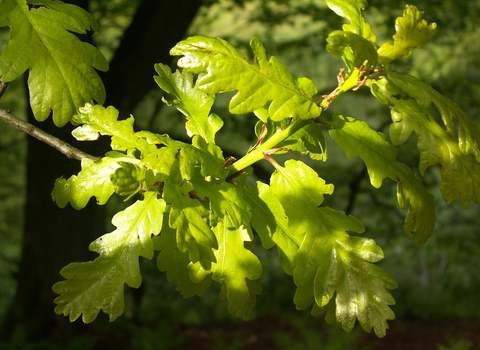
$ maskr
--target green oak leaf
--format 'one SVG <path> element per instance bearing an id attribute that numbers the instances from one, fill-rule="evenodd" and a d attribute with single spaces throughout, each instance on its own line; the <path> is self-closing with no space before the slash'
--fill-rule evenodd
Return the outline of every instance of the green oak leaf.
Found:
<path id="1" fill-rule="evenodd" d="M 441 182 L 440 189 L 444 200 L 449 203 L 453 202 L 458 196 L 463 207 L 468 208 L 473 203 L 480 204 L 480 164 L 472 153 L 464 154 L 468 148 L 474 150 L 478 145 L 478 137 L 475 130 L 477 126 L 473 124 L 470 146 L 462 145 L 460 140 L 467 140 L 467 133 L 463 119 L 459 118 L 461 125 L 459 129 L 464 134 L 460 137 L 450 128 L 447 114 L 443 111 L 442 118 L 447 127 L 443 128 L 437 123 L 430 110 L 422 108 L 416 100 L 408 95 L 402 88 L 393 83 L 393 79 L 387 78 L 378 81 L 372 84 L 372 92 L 380 101 L 389 105 L 392 110 L 392 123 L 390 129 L 390 136 L 392 143 L 397 145 L 406 141 L 414 131 L 417 136 L 417 145 L 420 155 L 420 162 L 419 169 L 422 176 L 428 167 L 441 164 Z M 437 99 L 436 104 L 442 114 L 442 109 L 449 106 L 443 99 Z M 450 115 L 455 115 L 456 111 L 448 109 Z M 424 94 L 430 94 L 427 89 Z M 399 74 L 394 76 L 399 79 Z"/>
<path id="2" fill-rule="evenodd" d="M 176 290 L 180 292 L 183 297 L 187 298 L 195 295 L 202 297 L 206 289 L 211 283 L 211 274 L 198 283 L 194 283 L 189 276 L 189 271 L 187 267 L 190 262 L 190 260 L 187 252 L 180 251 L 177 247 L 176 234 L 174 230 L 166 225 L 164 225 L 162 229 L 161 234 L 152 238 L 155 250 L 160 250 L 157 260 L 157 266 L 160 271 L 166 271 L 168 281 L 174 281 L 176 285 Z"/>
<path id="3" fill-rule="evenodd" d="M 394 304 L 394 299 L 384 288 L 392 289 L 397 287 L 395 280 L 385 271 L 373 264 L 383 258 L 383 252 L 371 239 L 349 236 L 345 231 L 363 232 L 363 225 L 355 218 L 329 208 L 311 208 L 316 215 L 311 215 L 310 227 L 295 257 L 294 264 L 295 268 L 293 276 L 297 289 L 294 297 L 294 301 L 298 309 L 308 308 L 314 302 L 316 306 L 312 310 L 314 316 L 317 308 L 326 306 L 335 295 L 336 311 L 336 321 L 342 324 L 343 329 L 348 332 L 352 330 L 357 318 L 364 329 L 369 330 L 373 327 L 378 337 L 383 337 L 388 326 L 386 321 L 394 319 L 394 315 L 388 305 Z"/>
<path id="4" fill-rule="evenodd" d="M 327 0 L 326 2 L 329 8 L 335 12 L 339 16 L 348 19 L 351 23 L 343 25 L 343 30 L 349 32 L 356 34 L 372 42 L 376 42 L 376 38 L 372 31 L 370 24 L 366 23 L 363 17 L 361 12 L 366 8 L 368 4 L 366 0 Z"/>
<path id="5" fill-rule="evenodd" d="M 180 42 L 171 50 L 171 54 L 177 56 L 183 56 L 178 62 L 179 66 L 193 73 L 200 74 L 196 82 L 196 86 L 207 93 L 215 94 L 219 92 L 238 91 L 230 101 L 229 110 L 235 114 L 243 114 L 254 111 L 270 103 L 268 109 L 272 120 L 279 121 L 286 118 L 296 118 L 309 119 L 318 117 L 322 110 L 316 103 L 312 96 L 317 93 L 317 89 L 311 80 L 304 78 L 297 79 L 292 76 L 286 67 L 274 57 L 267 61 L 266 52 L 259 40 L 254 38 L 250 43 L 255 55 L 257 65 L 248 65 L 242 53 L 224 40 L 205 37 L 195 36 Z"/>
<path id="6" fill-rule="evenodd" d="M 293 275 L 293 259 L 301 243 L 303 236 L 292 234 L 289 229 L 288 218 L 283 207 L 270 186 L 258 181 L 256 189 L 250 185 L 245 186 L 245 199 L 249 204 L 252 213 L 251 224 L 259 236 L 265 249 L 269 249 L 277 245 L 279 256 L 279 261 L 286 274 Z"/>
<path id="7" fill-rule="evenodd" d="M 40 121 L 45 121 L 53 110 L 53 122 L 58 126 L 64 126 L 81 106 L 94 100 L 101 104 L 106 100 L 105 88 L 95 69 L 103 71 L 109 70 L 107 61 L 97 48 L 87 43 L 80 41 L 74 33 L 84 34 L 89 30 L 98 31 L 98 25 L 91 14 L 77 6 L 57 1 L 44 0 L 28 1 L 28 3 L 41 6 L 29 8 L 26 0 L 2 0 L 0 4 L 0 27 L 10 26 L 10 41 L 0 56 L 0 77 L 3 82 L 11 82 L 29 69 L 28 85 L 30 94 L 30 102 L 35 118 Z"/>
<path id="8" fill-rule="evenodd" d="M 198 263 L 190 266 L 191 272 L 190 276 L 194 281 L 199 282 L 209 275 L 213 274 L 212 279 L 222 284 L 221 298 L 228 300 L 228 311 L 235 314 L 239 317 L 248 318 L 255 305 L 256 299 L 256 295 L 261 293 L 262 289 L 260 284 L 257 280 L 261 277 L 263 270 L 262 266 L 257 256 L 244 246 L 244 243 L 251 241 L 251 235 L 244 226 L 240 227 L 234 227 L 230 220 L 229 216 L 225 215 L 217 224 L 213 229 L 217 238 L 219 248 L 215 252 L 217 262 L 212 264 L 211 269 L 207 270 L 203 269 Z"/>
<path id="9" fill-rule="evenodd" d="M 377 50 L 371 42 L 359 35 L 350 32 L 338 31 L 331 32 L 327 38 L 327 50 L 337 56 L 344 54 L 344 59 L 350 71 L 362 67 L 362 69 L 370 70 L 376 66 L 378 58 Z"/>
<path id="10" fill-rule="evenodd" d="M 366 122 L 356 120 L 336 115 L 330 124 L 335 127 L 329 131 L 331 136 L 344 151 L 351 160 L 358 155 L 366 164 L 371 184 L 378 189 L 382 184 L 383 180 L 387 177 L 397 182 L 397 192 L 399 205 L 404 208 L 410 203 L 404 226 L 408 238 L 412 238 L 415 233 L 418 243 L 424 244 L 433 233 L 436 218 L 434 197 L 428 193 L 422 184 L 414 175 L 410 168 L 396 160 L 396 153 L 384 135 L 370 128 Z"/>
<path id="11" fill-rule="evenodd" d="M 72 131 L 73 136 L 78 140 L 83 141 L 88 141 L 97 140 L 100 135 L 105 135 L 112 136 L 111 146 L 113 150 L 123 151 L 136 148 L 142 152 L 142 155 L 145 155 L 156 150 L 156 146 L 152 144 L 142 137 L 140 133 L 135 133 L 133 127 L 134 119 L 132 116 L 125 120 L 117 121 L 119 113 L 112 105 L 106 108 L 100 105 L 95 105 L 87 104 L 83 107 L 79 108 L 79 112 L 72 117 L 72 122 L 76 124 L 83 124 Z"/>
<path id="12" fill-rule="evenodd" d="M 189 136 L 198 135 L 202 137 L 207 143 L 215 143 L 215 134 L 223 125 L 223 120 L 215 114 L 209 114 L 214 101 L 213 97 L 200 90 L 197 86 L 193 86 L 193 74 L 185 71 L 181 72 L 177 71 L 172 74 L 170 67 L 162 64 L 156 64 L 155 69 L 159 75 L 153 77 L 160 88 L 169 94 L 173 95 L 174 98 L 168 99 L 164 96 L 163 101 L 169 105 L 175 107 L 187 117 L 186 129 Z"/>
<path id="13" fill-rule="evenodd" d="M 458 105 L 441 94 L 429 85 L 422 82 L 413 76 L 394 72 L 389 72 L 387 75 L 389 81 L 399 87 L 412 98 L 415 99 L 418 104 L 422 109 L 427 110 L 433 103 L 440 113 L 441 119 L 447 132 L 452 134 L 457 132 L 458 136 L 458 144 L 463 154 L 467 155 L 473 151 L 478 162 L 480 162 L 480 140 L 479 125 L 473 122 L 461 109 Z"/>
<path id="14" fill-rule="evenodd" d="M 68 179 L 60 178 L 55 181 L 55 185 L 52 193 L 52 197 L 59 207 L 63 208 L 70 202 L 73 208 L 80 210 L 86 206 L 91 197 L 95 196 L 99 205 L 105 204 L 113 193 L 117 190 L 118 184 L 113 183 L 111 178 L 120 167 L 122 163 L 139 162 L 136 159 L 127 157 L 126 155 L 118 152 L 108 152 L 107 156 L 95 162 L 87 158 L 83 158 L 81 162 L 82 169 L 77 175 L 73 175 Z"/>
<path id="15" fill-rule="evenodd" d="M 431 33 L 437 28 L 435 23 L 428 24 L 424 19 L 424 14 L 412 5 L 407 5 L 402 17 L 397 18 L 395 24 L 396 34 L 393 36 L 394 40 L 394 46 L 389 43 L 384 43 L 378 50 L 379 62 L 383 64 L 388 63 L 400 57 L 405 57 L 410 55 L 413 48 L 421 49 L 430 39 Z"/>
<path id="16" fill-rule="evenodd" d="M 157 192 L 151 191 L 146 193 L 144 200 L 138 201 L 123 211 L 118 213 L 113 217 L 112 222 L 117 228 L 114 232 L 102 236 L 90 245 L 90 250 L 100 254 L 98 258 L 93 261 L 77 263 L 72 263 L 63 268 L 60 273 L 66 280 L 56 283 L 53 287 L 54 292 L 60 295 L 54 300 L 57 305 L 55 312 L 59 314 L 69 315 L 72 322 L 82 314 L 82 318 L 85 323 L 93 322 L 101 309 L 109 315 L 111 322 L 123 313 L 124 309 L 123 289 L 125 283 L 131 287 L 138 288 L 142 281 L 139 264 L 139 255 L 151 259 L 154 252 L 151 236 L 156 235 L 161 231 L 166 204 L 164 200 L 157 198 Z"/>
<path id="17" fill-rule="evenodd" d="M 185 253 L 188 249 L 190 259 L 193 263 L 200 262 L 201 266 L 207 270 L 210 269 L 212 262 L 216 262 L 216 258 L 213 251 L 219 248 L 215 235 L 209 225 L 206 223 L 204 218 L 208 216 L 208 210 L 197 200 L 190 198 L 189 192 L 193 191 L 193 187 L 190 183 L 183 181 L 179 184 L 167 180 L 165 183 L 163 196 L 167 203 L 171 203 L 169 222 L 170 227 L 177 230 L 177 245 L 179 250 Z"/>
<path id="18" fill-rule="evenodd" d="M 352 330 L 357 318 L 362 328 L 369 333 L 373 327 L 377 337 L 384 337 L 388 328 L 387 320 L 392 320 L 396 317 L 388 305 L 395 305 L 395 300 L 386 289 L 397 289 L 397 284 L 393 277 L 381 268 L 373 264 L 383 258 L 383 253 L 380 247 L 371 239 L 349 236 L 345 231 L 358 231 L 363 229 L 362 225 L 352 217 L 328 208 L 319 208 L 318 227 L 319 232 L 313 233 L 304 240 L 298 254 L 297 267 L 294 274 L 294 279 L 307 280 L 313 277 L 315 305 L 312 309 L 312 315 L 319 316 L 323 314 L 322 308 L 328 306 L 334 298 L 336 306 L 335 314 L 337 322 L 341 324 L 344 330 L 348 332 Z M 305 292 L 302 284 L 302 289 L 298 288 L 294 300 L 304 301 Z"/>
<path id="19" fill-rule="evenodd" d="M 300 246 L 293 259 L 293 277 L 297 289 L 294 299 L 297 309 L 305 309 L 314 303 L 320 307 L 327 306 L 335 294 L 336 319 L 347 332 L 352 329 L 357 318 L 362 326 L 366 329 L 373 326 L 377 335 L 383 336 L 387 327 L 386 320 L 394 318 L 393 312 L 387 307 L 395 302 L 385 288 L 396 288 L 396 283 L 390 275 L 373 264 L 383 258 L 383 253 L 373 240 L 359 237 L 351 237 L 345 232 L 350 231 L 361 233 L 365 230 L 363 225 L 355 218 L 329 208 L 318 207 L 323 201 L 324 194 L 333 192 L 333 185 L 327 185 L 311 168 L 298 161 L 290 160 L 285 163 L 285 168 L 278 166 L 271 178 L 271 189 L 284 208 L 288 218 L 289 232 L 304 233 Z M 367 282 L 371 284 L 363 290 Z"/>

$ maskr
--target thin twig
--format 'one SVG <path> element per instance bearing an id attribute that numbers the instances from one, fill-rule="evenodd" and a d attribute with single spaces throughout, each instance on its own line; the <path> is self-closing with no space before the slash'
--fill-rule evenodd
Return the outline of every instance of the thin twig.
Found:
<path id="1" fill-rule="evenodd" d="M 0 98 L 1 98 L 6 89 L 8 85 L 8 83 L 4 83 L 0 81 Z"/>
<path id="2" fill-rule="evenodd" d="M 17 117 L 10 113 L 10 111 L 0 108 L 0 120 L 1 120 L 21 131 L 24 132 L 37 139 L 56 149 L 71 159 L 83 160 L 83 158 L 87 158 L 95 161 L 101 158 L 86 153 L 59 139 L 51 135 L 31 124 Z"/>

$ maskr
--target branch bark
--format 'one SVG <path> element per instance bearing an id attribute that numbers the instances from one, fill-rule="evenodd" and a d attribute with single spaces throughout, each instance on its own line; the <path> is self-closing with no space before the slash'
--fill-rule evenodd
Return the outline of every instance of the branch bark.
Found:
<path id="1" fill-rule="evenodd" d="M 100 158 L 86 153 L 61 140 L 29 123 L 17 117 L 9 112 L 8 110 L 0 109 L 0 119 L 15 128 L 39 140 L 61 152 L 70 159 L 82 160 L 84 158 L 95 160 L 101 159 Z"/>

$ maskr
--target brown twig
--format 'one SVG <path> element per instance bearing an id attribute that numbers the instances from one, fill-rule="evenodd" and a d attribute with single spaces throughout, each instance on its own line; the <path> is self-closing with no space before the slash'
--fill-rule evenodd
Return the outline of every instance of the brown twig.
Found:
<path id="1" fill-rule="evenodd" d="M 99 158 L 84 152 L 61 140 L 51 135 L 31 124 L 17 117 L 10 113 L 10 111 L 0 108 L 0 119 L 8 124 L 21 131 L 24 132 L 37 139 L 56 149 L 71 159 L 75 159 L 79 160 L 86 158 L 93 160 L 97 160 L 101 158 Z"/>

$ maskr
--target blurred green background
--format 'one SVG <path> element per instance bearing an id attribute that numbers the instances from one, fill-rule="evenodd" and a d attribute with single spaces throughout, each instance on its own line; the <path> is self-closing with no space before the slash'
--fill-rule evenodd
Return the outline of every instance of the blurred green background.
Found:
<path id="1" fill-rule="evenodd" d="M 437 199 L 437 222 L 434 236 L 422 247 L 405 238 L 403 230 L 405 211 L 398 208 L 395 184 L 387 179 L 378 191 L 371 186 L 363 164 L 359 159 L 349 160 L 328 137 L 329 157 L 327 162 L 309 162 L 326 181 L 335 185 L 335 194 L 326 199 L 325 205 L 351 213 L 362 221 L 366 228 L 365 235 L 374 239 L 384 249 L 385 259 L 379 264 L 398 280 L 399 289 L 391 291 L 398 304 L 392 307 L 397 317 L 383 340 L 356 328 L 349 334 L 310 316 L 309 311 L 296 311 L 292 301 L 295 289 L 292 279 L 281 271 L 275 250 L 265 251 L 257 241 L 256 251 L 265 266 L 261 280 L 264 290 L 257 300 L 257 307 L 250 321 L 242 321 L 228 314 L 225 302 L 218 299 L 218 290 L 212 285 L 203 298 L 183 299 L 152 261 L 142 260 L 143 283 L 139 290 L 126 289 L 126 311 L 121 318 L 110 324 L 102 313 L 93 324 L 84 325 L 78 320 L 71 325 L 65 317 L 55 315 L 51 285 L 62 277 L 57 273 L 61 267 L 80 258 L 69 245 L 69 227 L 63 227 L 47 213 L 38 219 L 29 214 L 28 208 L 52 200 L 48 195 L 54 185 L 35 184 L 36 179 L 43 179 L 42 166 L 52 168 L 57 178 L 74 173 L 55 162 L 34 165 L 27 136 L 0 122 L 0 295 L 1 349 L 388 349 L 480 350 L 480 206 L 463 209 L 459 203 L 445 204 L 439 193 L 439 168 L 429 168 L 423 180 L 428 189 Z M 125 86 L 124 90 L 111 92 L 106 104 L 112 103 L 125 115 L 132 113 L 136 119 L 136 127 L 185 139 L 184 117 L 161 103 L 161 92 L 153 83 L 153 63 L 160 62 L 175 65 L 172 59 L 160 57 L 152 62 L 143 57 L 140 45 L 147 51 L 155 45 L 166 47 L 188 35 L 201 35 L 222 37 L 241 49 L 252 60 L 248 44 L 253 35 L 259 37 L 266 47 L 268 55 L 275 55 L 296 76 L 307 76 L 315 82 L 321 94 L 328 94 L 337 86 L 336 76 L 343 65 L 341 59 L 325 52 L 325 39 L 329 32 L 340 28 L 343 21 L 327 8 L 323 0 L 218 0 L 191 1 L 127 0 L 68 1 L 82 5 L 94 14 L 101 26 L 100 35 L 91 39 L 112 63 L 113 74 L 105 77 L 107 92 Z M 394 70 L 415 75 L 457 103 L 473 119 L 480 123 L 480 0 L 419 0 L 410 2 L 424 12 L 427 22 L 437 22 L 437 29 L 424 49 L 414 51 L 411 57 L 394 62 Z M 226 121 L 216 140 L 227 155 L 242 156 L 256 140 L 253 131 L 257 118 L 252 115 L 229 115 L 227 107 L 230 95 L 218 97 L 214 109 Z M 367 121 L 375 129 L 388 134 L 390 111 L 374 99 L 366 87 L 338 98 L 327 113 L 338 113 Z M 401 16 L 406 3 L 372 0 L 364 14 L 373 27 L 378 43 L 392 40 L 395 18 Z M 25 79 L 18 79 L 10 84 L 0 104 L 19 117 L 28 119 L 28 100 Z M 87 250 L 90 236 L 111 232 L 111 215 L 128 204 L 117 199 L 85 225 L 101 227 L 75 240 L 75 249 Z M 419 163 L 415 137 L 398 149 L 398 159 L 415 169 Z M 63 251 L 62 258 L 53 265 L 43 264 L 42 244 L 31 246 L 29 236 L 48 244 L 48 251 Z M 274 168 L 267 162 L 260 162 L 254 171 L 259 180 L 266 181 Z M 46 194 L 35 204 L 30 196 L 37 187 L 43 187 Z M 8 41 L 8 28 L 0 28 L 0 51 Z M 168 18 L 183 11 L 192 13 L 190 17 L 180 17 L 169 25 Z M 145 69 L 145 78 L 136 72 Z"/>

